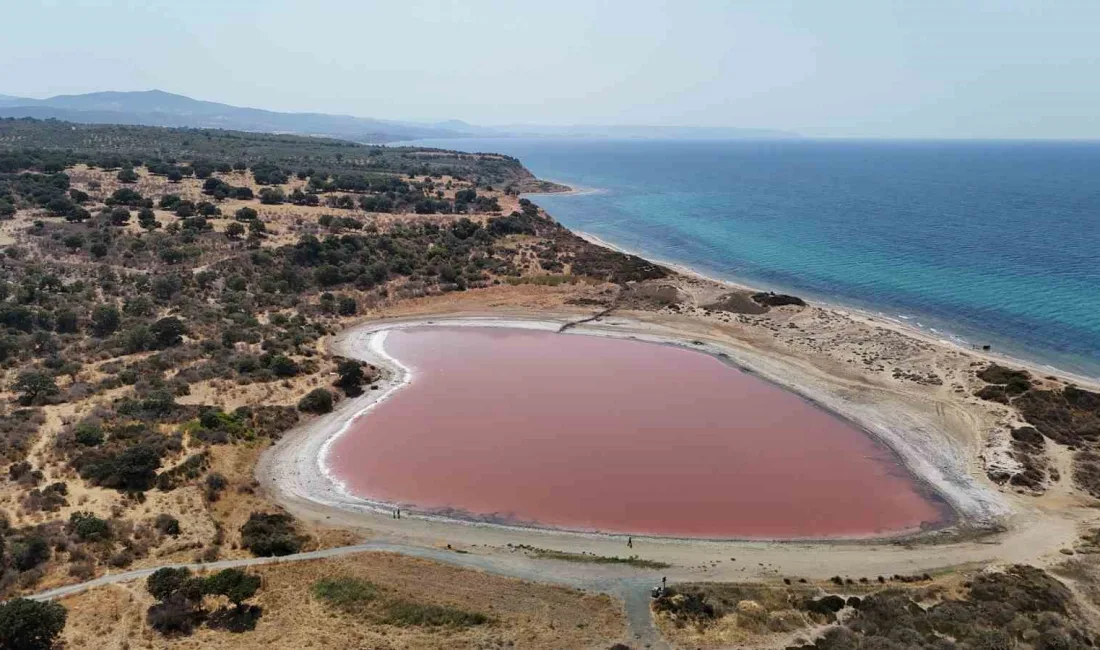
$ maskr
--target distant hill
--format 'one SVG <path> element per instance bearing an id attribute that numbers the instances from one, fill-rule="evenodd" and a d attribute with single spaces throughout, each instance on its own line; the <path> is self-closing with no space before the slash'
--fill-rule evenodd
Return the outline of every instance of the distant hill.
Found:
<path id="1" fill-rule="evenodd" d="M 20 105 L 30 102 L 35 102 L 36 100 L 0 94 L 0 107 Z"/>
<path id="2" fill-rule="evenodd" d="M 378 143 L 418 139 L 462 137 L 475 134 L 457 129 L 320 113 L 285 113 L 198 100 L 158 90 L 136 92 L 100 92 L 77 95 L 62 95 L 40 100 L 0 95 L 0 117 L 55 119 L 79 123 L 104 124 L 123 124 L 170 127 L 215 128 L 247 131 L 330 136 L 359 142 Z"/>
<path id="3" fill-rule="evenodd" d="M 88 124 L 109 124 L 219 129 L 332 137 L 362 143 L 385 143 L 414 140 L 477 137 L 564 137 L 683 139 L 773 139 L 801 137 L 793 133 L 775 130 L 716 127 L 570 125 L 566 126 L 518 125 L 499 127 L 481 127 L 455 119 L 431 124 L 318 113 L 286 113 L 199 100 L 159 90 L 135 92 L 110 91 L 36 99 L 0 95 L 0 117 L 51 119 Z"/>

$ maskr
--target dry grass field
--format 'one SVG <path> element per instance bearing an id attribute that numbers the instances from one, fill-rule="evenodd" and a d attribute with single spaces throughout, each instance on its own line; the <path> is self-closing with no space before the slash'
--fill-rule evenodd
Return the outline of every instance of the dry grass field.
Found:
<path id="1" fill-rule="evenodd" d="M 318 648 L 328 650 L 462 648 L 608 648 L 626 634 L 620 605 L 608 597 L 564 588 L 534 584 L 391 554 L 366 553 L 341 559 L 269 565 L 250 570 L 262 576 L 264 584 L 253 601 L 264 609 L 255 630 L 243 634 L 203 629 L 188 637 L 166 638 L 145 625 L 145 611 L 153 602 L 142 581 L 100 589 L 61 601 L 70 610 L 64 640 L 70 648 L 95 648 L 103 650 L 174 649 Z M 372 622 L 368 616 L 345 613 L 312 595 L 311 588 L 319 579 L 352 578 L 375 584 L 388 597 L 423 605 L 439 605 L 485 614 L 489 622 L 468 627 L 401 625 Z"/>

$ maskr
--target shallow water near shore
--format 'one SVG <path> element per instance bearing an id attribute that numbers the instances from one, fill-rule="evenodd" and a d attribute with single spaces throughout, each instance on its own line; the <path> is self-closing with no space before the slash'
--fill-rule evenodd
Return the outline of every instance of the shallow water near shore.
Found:
<path id="1" fill-rule="evenodd" d="M 425 141 L 421 144 L 470 151 L 495 151 L 516 156 L 539 177 L 600 191 L 570 195 L 542 195 L 532 198 L 563 224 L 639 254 L 688 266 L 705 274 L 882 314 L 940 337 L 971 345 L 992 344 L 993 351 L 1092 377 L 1100 377 L 1100 143 L 1029 142 L 749 141 L 700 142 L 498 138 Z"/>
<path id="2" fill-rule="evenodd" d="M 580 530 L 706 538 L 773 538 L 860 537 L 909 531 L 944 520 L 946 508 L 913 479 L 890 451 L 852 424 L 712 356 L 677 347 L 626 340 L 518 329 L 432 326 L 388 331 L 385 351 L 412 370 L 412 381 L 355 423 L 347 433 L 334 441 L 327 459 L 332 472 L 352 494 L 374 500 L 477 519 Z"/>

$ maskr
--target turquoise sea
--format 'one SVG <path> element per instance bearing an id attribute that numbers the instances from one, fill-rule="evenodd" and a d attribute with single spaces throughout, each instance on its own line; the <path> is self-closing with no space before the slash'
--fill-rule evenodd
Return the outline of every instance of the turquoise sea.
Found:
<path id="1" fill-rule="evenodd" d="M 517 156 L 535 175 L 589 191 L 572 195 L 542 195 L 531 197 L 563 224 L 652 258 L 683 264 L 708 275 L 874 312 L 973 345 L 992 344 L 994 351 L 1100 378 L 1100 143 L 992 142 L 716 141 L 712 142 L 496 138 L 492 139 L 422 141 L 417 144 L 469 151 L 492 151 Z"/>

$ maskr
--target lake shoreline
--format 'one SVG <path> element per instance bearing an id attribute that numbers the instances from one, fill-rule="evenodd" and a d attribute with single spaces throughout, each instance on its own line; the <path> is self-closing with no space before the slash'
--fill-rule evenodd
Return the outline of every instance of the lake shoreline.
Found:
<path id="1" fill-rule="evenodd" d="M 349 431 L 353 423 L 410 382 L 410 371 L 383 350 L 384 333 L 392 329 L 435 325 L 527 328 L 554 331 L 566 322 L 532 314 L 529 319 L 440 315 L 432 318 L 392 319 L 370 322 L 343 331 L 331 342 L 334 352 L 380 366 L 385 373 L 378 390 L 345 402 L 333 413 L 308 423 L 295 435 L 296 444 L 284 446 L 282 441 L 265 454 L 258 473 L 265 484 L 274 484 L 277 492 L 327 508 L 387 517 L 399 505 L 353 495 L 331 470 L 327 459 L 334 441 Z M 967 489 L 959 487 L 970 480 L 962 463 L 957 466 L 950 477 L 942 476 L 942 467 L 920 461 L 921 455 L 952 456 L 955 452 L 944 447 L 934 452 L 904 444 L 904 433 L 880 422 L 868 422 L 866 411 L 845 410 L 844 403 L 810 385 L 798 387 L 797 378 L 761 363 L 754 363 L 741 352 L 713 344 L 697 345 L 696 340 L 634 322 L 628 331 L 621 318 L 612 330 L 591 324 L 570 330 L 579 335 L 621 337 L 669 345 L 710 354 L 798 396 L 817 407 L 854 424 L 874 440 L 888 447 L 907 469 L 915 483 L 927 490 L 925 494 L 949 505 L 952 515 L 930 528 L 853 536 L 794 538 L 707 538 L 654 536 L 688 542 L 867 543 L 948 536 L 963 530 L 968 536 L 979 530 L 997 530 L 999 519 L 1010 511 L 997 494 L 973 482 Z M 553 534 L 625 538 L 626 533 L 608 533 L 533 525 L 431 512 L 406 511 L 409 517 L 446 524 L 544 532 Z M 648 538 L 643 531 L 634 536 Z"/>
<path id="2" fill-rule="evenodd" d="M 632 334 L 628 335 L 605 331 L 573 328 L 563 333 L 554 331 L 553 323 L 541 323 L 536 321 L 525 323 L 522 329 L 515 327 L 518 323 L 505 321 L 494 322 L 484 325 L 473 319 L 453 321 L 445 319 L 436 322 L 431 325 L 399 323 L 392 324 L 389 328 L 374 331 L 365 342 L 371 354 L 386 363 L 389 367 L 388 375 L 392 374 L 396 379 L 381 393 L 358 415 L 363 416 L 368 410 L 372 412 L 371 417 L 377 419 L 357 425 L 353 424 L 342 429 L 330 438 L 323 447 L 319 463 L 322 470 L 338 488 L 345 498 L 361 498 L 372 505 L 384 510 L 388 508 L 392 509 L 401 508 L 402 512 L 410 516 L 423 515 L 483 523 L 490 523 L 527 528 L 538 528 L 596 534 L 648 536 L 673 537 L 687 539 L 739 539 L 798 540 L 865 539 L 874 537 L 883 538 L 903 537 L 918 533 L 944 529 L 956 524 L 958 520 L 955 510 L 951 507 L 951 503 L 940 494 L 932 484 L 918 476 L 910 469 L 904 458 L 887 443 L 852 419 L 834 411 L 810 394 L 805 395 L 796 393 L 741 365 L 729 357 L 727 353 L 717 348 L 681 339 L 676 339 L 662 335 L 647 336 L 635 327 Z M 365 472 L 368 476 L 373 472 L 359 463 L 348 464 L 348 458 L 343 458 L 347 454 L 351 454 L 351 458 L 360 458 L 369 465 L 372 457 L 376 456 L 370 445 L 359 442 L 361 436 L 367 436 L 362 440 L 371 439 L 371 435 L 397 435 L 404 438 L 398 433 L 403 425 L 401 419 L 394 421 L 393 416 L 373 415 L 373 408 L 387 402 L 389 398 L 401 391 L 410 391 L 419 386 L 419 382 L 425 381 L 430 385 L 433 381 L 437 384 L 441 373 L 447 376 L 457 373 L 461 375 L 477 371 L 471 370 L 465 371 L 451 367 L 437 367 L 422 361 L 407 361 L 402 357 L 397 356 L 397 352 L 390 349 L 395 336 L 401 336 L 405 331 L 410 335 L 437 327 L 452 331 L 452 336 L 457 336 L 460 331 L 467 328 L 485 332 L 485 336 L 491 336 L 488 331 L 496 329 L 516 331 L 517 335 L 522 331 L 531 332 L 528 336 L 541 341 L 544 347 L 551 348 L 557 352 L 546 352 L 547 357 L 559 356 L 580 345 L 589 348 L 605 349 L 610 356 L 607 361 L 614 364 L 615 351 L 635 350 L 629 355 L 636 360 L 643 357 L 651 361 L 660 358 L 669 359 L 670 354 L 691 356 L 676 356 L 677 361 L 671 364 L 675 366 L 690 363 L 701 363 L 702 358 L 708 358 L 729 369 L 721 372 L 722 381 L 745 382 L 745 384 L 735 384 L 743 388 L 730 388 L 738 392 L 742 390 L 760 391 L 762 399 L 764 395 L 783 395 L 779 399 L 792 401 L 784 401 L 785 406 L 775 407 L 790 414 L 798 412 L 807 414 L 813 424 L 798 425 L 797 429 L 813 430 L 815 435 L 802 441 L 809 445 L 817 444 L 812 438 L 818 435 L 837 435 L 834 445 L 846 445 L 849 432 L 861 441 L 853 446 L 852 456 L 848 461 L 853 463 L 851 472 L 869 471 L 865 478 L 873 482 L 878 471 L 884 470 L 889 474 L 893 474 L 897 471 L 904 475 L 904 483 L 897 484 L 898 494 L 917 494 L 924 503 L 921 509 L 927 508 L 928 512 L 919 519 L 912 519 L 906 525 L 883 524 L 841 531 L 842 525 L 820 523 L 809 527 L 802 516 L 801 508 L 788 506 L 791 511 L 788 516 L 778 521 L 787 523 L 775 523 L 777 529 L 775 533 L 749 532 L 755 526 L 749 522 L 749 516 L 753 509 L 753 502 L 740 499 L 735 495 L 751 492 L 756 486 L 740 486 L 735 477 L 742 472 L 736 469 L 737 463 L 735 458 L 730 458 L 730 464 L 712 468 L 709 473 L 715 477 L 727 475 L 726 481 L 731 486 L 725 489 L 731 495 L 723 500 L 724 506 L 714 503 L 714 510 L 710 509 L 696 517 L 687 517 L 695 521 L 686 525 L 698 525 L 700 530 L 689 533 L 672 529 L 660 529 L 660 522 L 653 522 L 658 528 L 646 528 L 646 524 L 640 524 L 634 528 L 628 525 L 614 524 L 600 525 L 595 523 L 579 526 L 568 521 L 570 518 L 577 522 L 576 515 L 582 515 L 581 521 L 588 518 L 583 516 L 586 507 L 575 511 L 573 508 L 550 509 L 547 511 L 556 513 L 547 518 L 529 512 L 527 517 L 508 513 L 523 513 L 525 507 L 535 506 L 538 510 L 541 499 L 536 498 L 526 503 L 517 502 L 511 505 L 497 505 L 489 508 L 471 509 L 463 509 L 464 502 L 455 495 L 449 495 L 453 500 L 448 499 L 432 502 L 433 496 L 424 494 L 423 499 L 407 496 L 401 499 L 380 498 L 368 487 L 364 487 L 362 480 Z M 695 396 L 686 398 L 693 406 L 682 411 L 675 421 L 666 423 L 667 431 L 675 431 L 682 427 L 688 426 L 687 422 L 701 409 L 706 410 L 707 394 L 711 394 L 713 390 L 700 388 Z M 743 432 L 745 439 L 741 439 L 741 434 L 731 429 L 716 450 L 730 448 L 730 443 L 734 440 L 741 440 L 736 444 L 743 445 L 749 440 L 757 440 L 759 447 L 752 446 L 757 443 L 748 442 L 751 448 L 762 452 L 768 448 L 768 436 L 761 438 L 753 438 L 757 431 L 764 431 L 770 429 L 764 424 L 766 428 Z M 820 459 L 811 463 L 808 472 L 817 471 L 822 473 L 820 481 L 831 482 L 831 472 L 838 471 L 846 475 L 848 470 L 826 469 L 846 462 L 842 456 L 829 461 Z M 713 489 L 702 486 L 692 488 L 693 475 L 698 474 L 694 472 L 680 479 L 667 479 L 668 485 L 678 485 L 677 490 L 687 490 L 688 494 L 700 494 L 714 493 Z M 654 386 L 641 392 L 652 392 L 657 400 L 662 393 L 668 393 L 674 400 L 678 394 L 681 400 L 685 399 L 683 388 L 677 389 L 675 380 L 672 384 L 664 384 L 664 378 Z M 645 448 L 646 432 L 653 426 L 660 426 L 653 421 L 645 423 L 635 423 L 622 431 L 623 434 L 637 435 L 637 443 Z M 738 425 L 732 423 L 751 417 L 753 412 L 759 412 L 760 403 L 750 406 L 746 404 L 742 414 L 738 417 L 739 410 L 728 413 L 731 425 L 736 428 Z M 820 494 L 820 487 L 800 497 L 785 497 L 785 503 L 793 504 L 801 502 L 803 497 L 809 503 Z M 631 411 L 629 406 L 613 407 L 605 404 L 604 408 L 609 408 L 623 414 L 606 422 L 606 426 L 615 427 L 614 422 L 620 417 L 629 419 L 625 414 Z M 776 476 L 776 489 L 782 490 L 789 489 L 791 485 L 799 485 L 799 479 L 792 475 L 789 482 Z M 596 422 L 604 422 L 594 413 L 591 420 L 586 420 L 584 426 L 596 427 L 589 432 L 593 436 L 598 436 L 602 426 Z M 876 470 L 867 471 L 856 458 L 862 459 L 879 457 L 882 465 L 875 465 Z M 617 462 L 624 463 L 623 470 L 634 466 L 634 461 L 629 461 L 631 451 L 638 447 L 631 445 L 623 450 L 624 458 Z M 494 435 L 490 435 L 487 439 L 475 444 L 476 449 L 490 449 L 499 442 Z M 882 510 L 876 510 L 876 499 L 870 498 L 866 506 L 866 512 L 881 512 L 888 509 L 892 511 L 896 507 L 902 507 L 900 503 L 894 503 L 891 508 L 882 507 Z M 596 395 L 604 392 L 607 399 L 614 400 L 615 391 L 593 387 L 584 394 Z M 559 503 L 583 502 L 586 498 L 577 494 L 571 497 L 563 492 L 560 496 Z M 576 467 L 576 471 L 581 473 L 574 477 L 573 481 L 591 480 L 591 475 L 585 475 L 584 463 L 580 462 Z M 504 394 L 509 390 L 510 384 L 484 390 L 484 395 Z M 690 499 L 668 515 L 678 519 L 691 504 Z M 570 366 L 575 369 L 567 372 L 579 372 L 584 375 L 586 371 L 579 369 L 584 363 L 588 363 L 588 359 L 576 359 Z M 798 462 L 796 457 L 783 457 L 782 464 L 774 470 L 780 474 L 786 471 L 788 461 Z M 376 467 L 376 471 L 381 472 L 380 476 L 375 478 L 374 482 L 384 482 L 383 476 L 388 475 L 389 470 L 384 464 L 380 467 Z M 438 431 L 446 429 L 451 424 L 441 422 L 434 425 L 426 425 L 428 430 Z M 658 480 L 656 476 L 634 476 L 638 486 L 648 483 L 649 479 Z M 450 474 L 449 466 L 445 465 L 437 468 L 435 472 L 442 477 Z M 407 480 L 409 472 L 400 472 L 392 478 L 398 483 Z M 537 438 L 534 444 L 538 446 L 538 440 L 553 438 L 557 440 L 559 436 L 546 430 L 544 438 Z M 484 350 L 484 363 L 492 363 L 493 350 Z M 713 512 L 727 512 L 724 522 L 717 522 Z M 836 520 L 851 520 L 852 515 L 848 513 L 837 513 Z M 724 528 L 730 528 L 729 533 L 703 532 L 702 528 L 709 528 L 715 531 Z M 630 384 L 630 380 L 608 377 L 605 381 Z M 774 435 L 785 429 L 786 424 L 776 421 Z M 476 410 L 464 418 L 476 420 L 481 410 Z M 632 497 L 628 494 L 621 494 L 622 503 L 629 502 Z M 817 508 L 825 510 L 831 507 L 829 503 L 818 503 Z M 858 498 L 858 494 L 853 494 L 840 500 L 844 502 Z M 655 494 L 651 496 L 655 503 L 661 504 L 662 498 Z M 708 435 L 703 431 L 698 431 L 700 441 L 705 440 Z M 480 357 L 469 360 L 468 365 L 478 365 Z M 668 374 L 675 371 L 674 367 L 665 372 L 657 372 L 665 378 Z M 546 450 L 547 460 L 556 452 L 552 449 Z M 463 453 L 462 449 L 455 449 L 456 458 L 461 457 Z M 426 471 L 423 463 L 418 461 L 418 471 Z M 518 372 L 524 372 L 525 370 L 514 369 L 508 376 L 514 376 Z M 578 409 L 585 408 L 583 399 L 576 404 Z M 493 431 L 496 425 L 487 425 L 484 431 Z M 612 491 L 622 488 L 621 484 L 607 488 Z M 531 410 L 536 413 L 540 407 L 532 403 Z M 550 334 L 549 338 L 538 338 L 536 332 L 545 335 Z M 831 423 L 844 423 L 841 427 L 834 429 Z M 420 456 L 419 451 L 413 451 L 412 459 Z M 525 458 L 521 457 L 516 459 L 519 464 L 526 462 Z M 543 414 L 547 419 L 554 419 L 554 414 Z M 419 435 L 415 427 L 409 435 L 414 436 Z M 656 446 L 667 449 L 664 440 Z M 832 446 L 819 450 L 823 453 L 828 453 Z M 665 460 L 675 465 L 677 461 L 667 457 Z M 516 428 L 524 428 L 526 425 L 515 422 Z M 508 483 L 498 486 L 502 490 L 507 490 Z M 531 364 L 536 365 L 540 362 L 536 359 L 530 359 Z M 635 459 L 643 464 L 647 463 L 645 458 Z M 476 403 L 478 398 L 471 395 L 469 399 Z M 618 341 L 624 344 L 634 345 L 616 345 L 611 341 Z M 741 513 L 736 517 L 731 517 L 730 512 Z M 530 423 L 532 427 L 538 428 L 537 421 Z M 537 468 L 531 467 L 532 479 Z M 886 480 L 882 486 L 894 485 Z M 790 532 L 777 532 L 784 527 Z M 456 386 L 453 390 L 462 390 L 463 386 Z M 526 392 L 537 390 L 527 386 Z M 605 339 L 607 343 L 599 343 L 598 339 Z M 399 465 L 400 461 L 395 458 L 392 462 Z M 604 475 L 602 469 L 594 475 Z M 441 397 L 440 408 L 446 400 Z M 502 415 L 498 413 L 494 417 L 494 421 Z M 569 402 L 560 405 L 569 408 Z M 684 377 L 684 382 L 689 382 L 689 377 Z M 805 481 L 814 479 L 801 479 L 803 486 Z M 547 510 L 546 505 L 542 504 L 541 509 Z M 906 506 L 917 510 L 917 506 Z M 596 489 L 597 494 L 605 491 Z M 466 384 L 467 379 L 463 379 L 461 383 Z M 624 480 L 631 481 L 624 474 Z M 417 488 L 412 488 L 413 493 L 417 492 Z M 582 475 L 588 476 L 588 479 L 581 478 Z M 508 463 L 505 459 L 498 462 Z M 750 467 L 745 467 L 744 470 L 749 471 Z M 569 490 L 564 485 L 562 490 Z M 869 447 L 861 446 L 869 443 Z M 435 496 L 443 496 L 437 492 Z M 715 416 L 721 419 L 725 416 Z M 647 346 L 642 348 L 633 346 Z M 646 347 L 653 347 L 648 351 Z M 707 368 L 714 367 L 707 364 Z M 757 385 L 760 389 L 753 389 Z M 766 411 L 772 407 L 765 407 Z M 434 503 L 431 507 L 427 503 Z M 766 524 L 769 528 L 773 524 Z M 848 483 L 852 478 L 848 477 Z M 739 529 L 736 533 L 733 529 Z M 793 532 L 797 530 L 804 532 Z M 557 516 L 557 520 L 552 519 Z"/>

